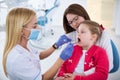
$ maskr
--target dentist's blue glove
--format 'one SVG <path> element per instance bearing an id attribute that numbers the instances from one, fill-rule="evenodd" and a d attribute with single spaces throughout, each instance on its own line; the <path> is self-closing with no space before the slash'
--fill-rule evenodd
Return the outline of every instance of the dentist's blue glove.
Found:
<path id="1" fill-rule="evenodd" d="M 55 44 L 57 48 L 58 48 L 64 44 L 70 42 L 72 40 L 65 35 L 62 35 Z"/>
<path id="2" fill-rule="evenodd" d="M 74 49 L 74 47 L 72 43 L 71 43 L 67 45 L 65 49 L 61 52 L 60 57 L 61 59 L 65 61 L 66 60 L 71 57 Z"/>

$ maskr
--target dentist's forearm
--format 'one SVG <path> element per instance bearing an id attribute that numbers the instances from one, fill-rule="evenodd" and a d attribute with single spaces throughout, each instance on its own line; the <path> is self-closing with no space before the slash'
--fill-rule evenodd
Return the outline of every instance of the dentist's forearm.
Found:
<path id="1" fill-rule="evenodd" d="M 65 61 L 60 58 L 58 58 L 51 68 L 42 75 L 42 80 L 52 80 L 61 66 L 63 63 Z"/>
<path id="2" fill-rule="evenodd" d="M 55 50 L 55 48 L 51 47 L 48 49 L 40 52 L 40 59 L 43 59 L 51 55 Z"/>

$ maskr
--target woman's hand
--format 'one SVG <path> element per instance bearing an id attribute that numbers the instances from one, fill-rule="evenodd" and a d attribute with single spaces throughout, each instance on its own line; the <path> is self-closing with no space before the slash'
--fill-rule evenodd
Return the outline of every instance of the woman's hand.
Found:
<path id="1" fill-rule="evenodd" d="M 76 75 L 81 76 L 85 76 L 85 74 L 84 73 L 78 74 L 66 73 L 64 75 L 64 80 L 74 80 L 74 79 Z"/>
<path id="2" fill-rule="evenodd" d="M 74 80 L 75 76 L 74 74 L 70 73 L 65 73 L 64 76 L 64 80 Z"/>
<path id="3" fill-rule="evenodd" d="M 57 77 L 53 80 L 64 80 L 64 77 L 60 76 L 62 77 Z"/>
<path id="4" fill-rule="evenodd" d="M 61 53 L 60 56 L 61 59 L 65 61 L 66 60 L 71 57 L 74 49 L 74 47 L 72 43 L 69 43 L 66 47 Z"/>
<path id="5" fill-rule="evenodd" d="M 65 35 L 62 35 L 55 44 L 57 48 L 58 48 L 64 44 L 70 42 L 72 40 Z"/>

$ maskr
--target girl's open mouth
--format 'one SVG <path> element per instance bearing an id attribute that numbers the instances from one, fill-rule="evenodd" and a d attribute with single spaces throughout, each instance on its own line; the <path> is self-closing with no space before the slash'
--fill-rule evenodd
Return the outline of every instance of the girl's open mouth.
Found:
<path id="1" fill-rule="evenodd" d="M 78 42 L 82 41 L 80 40 L 82 39 L 78 38 Z"/>

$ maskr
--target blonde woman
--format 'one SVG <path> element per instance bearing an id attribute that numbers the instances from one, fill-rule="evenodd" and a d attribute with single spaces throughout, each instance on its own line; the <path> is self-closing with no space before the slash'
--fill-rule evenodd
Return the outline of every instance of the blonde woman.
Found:
<path id="1" fill-rule="evenodd" d="M 73 48 L 73 44 L 70 43 L 61 53 L 60 56 L 50 69 L 42 75 L 41 72 L 40 64 L 39 63 L 40 59 L 43 59 L 47 57 L 57 48 L 63 44 L 70 41 L 65 35 L 61 36 L 59 40 L 53 46 L 47 50 L 40 53 L 40 52 L 35 50 L 30 46 L 27 45 L 29 40 L 37 40 L 39 35 L 40 29 L 38 26 L 37 22 L 36 13 L 32 10 L 25 8 L 14 8 L 8 13 L 6 21 L 6 45 L 4 50 L 3 61 L 3 65 L 4 71 L 7 77 L 11 80 L 51 80 L 56 73 L 59 68 L 64 61 L 69 58 L 72 54 Z"/>

